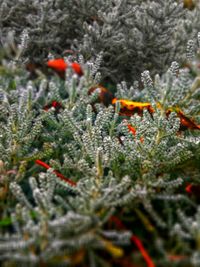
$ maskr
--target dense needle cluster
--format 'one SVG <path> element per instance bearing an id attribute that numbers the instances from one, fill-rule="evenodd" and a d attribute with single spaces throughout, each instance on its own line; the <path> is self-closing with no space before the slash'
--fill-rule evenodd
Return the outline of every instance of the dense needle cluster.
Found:
<path id="1" fill-rule="evenodd" d="M 198 2 L 192 8 L 184 9 L 182 1 L 111 1 L 102 4 L 102 1 L 47 1 L 31 0 L 32 10 L 28 9 L 27 1 L 4 0 L 0 4 L 1 42 L 3 47 L 0 52 L 0 261 L 3 267 L 28 266 L 133 267 L 196 267 L 200 266 L 199 240 L 200 214 L 200 166 L 200 33 L 198 33 L 199 7 Z M 189 29 L 192 39 L 185 35 Z M 22 22 L 16 18 L 21 14 Z M 12 36 L 10 29 L 16 31 Z"/>
<path id="2" fill-rule="evenodd" d="M 183 7 L 183 0 L 159 0 L 155 1 L 151 0 L 114 0 L 106 2 L 102 0 L 81 0 L 77 1 L 71 0 L 66 1 L 56 0 L 32 0 L 28 1 L 8 0 L 2 0 L 0 3 L 0 41 L 2 45 L 8 40 L 12 40 L 20 45 L 17 53 L 16 58 L 22 57 L 25 62 L 27 58 L 35 61 L 40 60 L 47 59 L 49 53 L 58 56 L 66 56 L 70 55 L 76 58 L 81 52 L 87 61 L 95 57 L 102 52 L 104 63 L 101 68 L 101 72 L 104 79 L 115 83 L 125 80 L 131 84 L 133 79 L 139 79 L 141 73 L 147 69 L 151 71 L 152 75 L 159 74 L 168 69 L 173 59 L 180 63 L 184 62 L 185 45 L 188 40 L 194 38 L 199 30 L 199 14 L 200 10 L 199 1 L 195 1 L 195 8 L 192 10 Z"/>

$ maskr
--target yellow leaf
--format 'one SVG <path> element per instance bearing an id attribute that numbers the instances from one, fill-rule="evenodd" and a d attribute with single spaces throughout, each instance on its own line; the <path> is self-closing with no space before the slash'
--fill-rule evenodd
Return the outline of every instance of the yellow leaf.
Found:
<path id="1" fill-rule="evenodd" d="M 103 240 L 104 245 L 106 249 L 113 257 L 118 258 L 123 256 L 124 255 L 124 251 L 120 248 L 112 244 L 113 243 L 107 240 Z"/>

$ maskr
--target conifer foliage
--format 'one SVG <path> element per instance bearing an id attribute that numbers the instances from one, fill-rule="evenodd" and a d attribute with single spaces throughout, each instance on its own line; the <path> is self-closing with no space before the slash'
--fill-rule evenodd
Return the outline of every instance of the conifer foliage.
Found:
<path id="1" fill-rule="evenodd" d="M 131 83 L 133 79 L 139 79 L 141 73 L 147 69 L 151 71 L 152 75 L 159 74 L 168 69 L 172 61 L 182 62 L 184 59 L 183 54 L 185 50 L 185 43 L 196 36 L 200 22 L 199 15 L 200 9 L 198 0 L 192 12 L 189 8 L 184 9 L 183 0 L 159 0 L 155 1 L 151 0 L 114 0 L 110 1 L 96 0 L 81 0 L 77 1 L 71 0 L 31 0 L 27 1 L 23 0 L 2 0 L 0 4 L 0 23 L 1 29 L 0 40 L 2 44 L 8 39 L 14 39 L 19 44 L 26 47 L 23 52 L 24 58 L 41 59 L 47 58 L 48 52 L 53 53 L 57 56 L 67 55 L 70 49 L 74 56 L 80 53 L 88 60 L 103 52 L 104 64 L 102 67 L 101 72 L 104 78 L 115 83 L 125 80 Z"/>
<path id="2" fill-rule="evenodd" d="M 1 38 L 2 48 L 0 52 L 0 261 L 3 266 L 56 266 L 125 267 L 129 266 L 146 267 L 200 267 L 199 239 L 200 213 L 200 70 L 200 33 L 198 33 L 199 8 L 198 1 L 193 8 L 184 9 L 182 1 L 106 1 L 47 1 L 31 0 L 28 8 L 28 1 L 3 0 L 0 4 Z M 72 49 L 71 54 L 66 56 L 66 49 Z M 191 39 L 185 35 L 190 28 Z"/>

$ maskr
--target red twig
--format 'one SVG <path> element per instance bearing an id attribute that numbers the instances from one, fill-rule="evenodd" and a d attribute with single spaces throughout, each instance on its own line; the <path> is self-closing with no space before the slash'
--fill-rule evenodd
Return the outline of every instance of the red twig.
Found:
<path id="1" fill-rule="evenodd" d="M 63 175 L 57 171 L 55 170 L 52 171 L 58 176 L 56 177 L 58 177 L 62 180 L 66 182 L 72 186 L 76 186 L 76 182 L 73 181 L 67 178 Z M 35 162 L 36 164 L 41 166 L 45 168 L 45 169 L 49 169 L 51 168 L 50 165 L 49 165 L 44 162 L 40 160 L 36 160 Z"/>
<path id="2" fill-rule="evenodd" d="M 141 253 L 141 254 L 146 262 L 148 267 L 155 267 L 155 265 L 152 260 L 148 253 L 144 247 L 141 241 L 136 235 L 132 235 L 130 240 L 135 244 Z M 111 216 L 110 219 L 111 222 L 114 222 L 119 229 L 126 229 L 125 225 L 123 224 L 119 218 L 115 216 Z"/>
<path id="3" fill-rule="evenodd" d="M 131 237 L 131 241 L 135 244 L 141 253 L 143 257 L 146 262 L 148 267 L 155 267 L 155 266 L 151 258 L 146 250 L 143 245 L 141 241 L 136 235 L 132 235 Z"/>

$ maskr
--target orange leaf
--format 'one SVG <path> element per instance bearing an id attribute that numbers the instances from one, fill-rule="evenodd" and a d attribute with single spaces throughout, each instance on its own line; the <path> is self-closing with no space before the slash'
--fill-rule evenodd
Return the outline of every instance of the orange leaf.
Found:
<path id="1" fill-rule="evenodd" d="M 58 59 L 49 60 L 47 63 L 47 65 L 50 69 L 51 68 L 56 71 L 60 72 L 65 71 L 68 66 L 66 62 L 65 63 L 64 59 L 60 58 Z"/>
<path id="2" fill-rule="evenodd" d="M 191 119 L 185 116 L 183 112 L 182 111 L 178 111 L 177 114 L 180 119 L 181 127 L 180 125 L 180 130 L 190 129 L 194 129 L 192 130 L 196 129 L 200 130 L 200 125 L 198 125 Z"/>
<path id="3" fill-rule="evenodd" d="M 146 108 L 151 114 L 152 112 L 153 114 L 154 110 L 149 102 L 136 102 L 129 100 L 123 99 L 119 99 L 115 98 L 112 100 L 112 104 L 116 104 L 117 101 L 121 102 L 120 103 L 120 115 L 125 116 L 131 116 L 136 113 L 141 116 L 142 116 L 143 112 L 143 110 Z"/>
<path id="4" fill-rule="evenodd" d="M 75 73 L 76 73 L 80 76 L 84 75 L 83 74 L 82 68 L 81 68 L 80 64 L 79 64 L 76 62 L 72 63 L 71 62 L 71 66 Z"/>
<path id="5" fill-rule="evenodd" d="M 50 60 L 47 62 L 47 66 L 52 69 L 62 78 L 66 77 L 65 76 L 65 70 L 69 67 L 71 67 L 75 73 L 82 77 L 83 73 L 81 66 L 76 62 L 70 63 L 72 64 L 68 64 L 63 60 L 65 59 L 60 58 L 58 59 Z"/>

